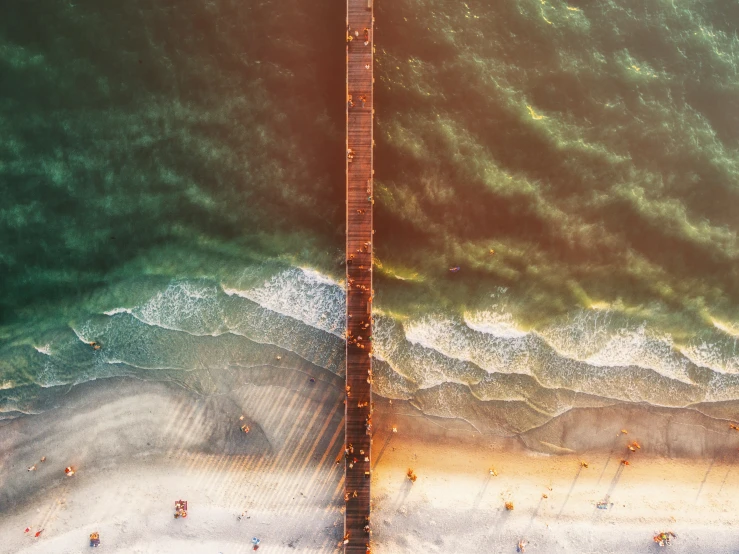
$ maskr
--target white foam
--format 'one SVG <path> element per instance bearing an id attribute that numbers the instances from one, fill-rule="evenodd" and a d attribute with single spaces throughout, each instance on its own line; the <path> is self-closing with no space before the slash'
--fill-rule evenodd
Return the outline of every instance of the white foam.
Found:
<path id="1" fill-rule="evenodd" d="M 725 337 L 724 340 L 719 340 L 710 341 L 703 339 L 698 339 L 683 347 L 680 350 L 683 355 L 693 363 L 698 366 L 708 368 L 717 373 L 734 374 L 739 374 L 739 349 L 737 343 L 737 339 L 729 338 L 728 341 Z"/>
<path id="2" fill-rule="evenodd" d="M 735 338 L 739 338 L 739 329 L 732 325 L 713 319 L 712 322 L 715 328 L 730 336 Z"/>
<path id="3" fill-rule="evenodd" d="M 223 288 L 225 293 L 246 298 L 273 312 L 298 320 L 305 324 L 343 338 L 345 329 L 345 294 L 343 288 L 333 280 L 313 270 L 302 268 L 291 268 L 275 275 L 262 285 L 246 290 L 239 290 L 231 288 Z"/>
<path id="4" fill-rule="evenodd" d="M 182 331 L 196 336 L 209 335 L 217 335 L 227 331 L 225 327 L 225 315 L 221 306 L 218 301 L 219 287 L 214 284 L 186 281 L 178 281 L 172 283 L 164 290 L 156 294 L 142 306 L 132 309 L 130 313 L 139 320 L 149 325 L 153 325 L 168 329 Z"/>
<path id="5" fill-rule="evenodd" d="M 108 316 L 112 316 L 123 313 L 127 314 L 131 314 L 132 310 L 128 308 L 114 308 L 114 309 L 103 312 L 104 314 Z"/>
<path id="6" fill-rule="evenodd" d="M 71 327 L 73 331 L 80 341 L 86 343 L 84 344 L 89 344 L 91 341 L 86 338 L 84 334 L 84 331 L 81 331 L 73 327 Z"/>
<path id="7" fill-rule="evenodd" d="M 597 367 L 628 367 L 633 366 L 651 370 L 668 378 L 691 384 L 692 382 L 688 376 L 688 360 L 676 349 L 671 336 L 650 331 L 644 321 L 637 325 L 607 310 L 590 310 L 579 312 L 568 321 L 542 331 L 540 335 L 559 355 Z"/>
<path id="8" fill-rule="evenodd" d="M 48 356 L 52 355 L 51 354 L 51 344 L 47 344 L 43 346 L 34 346 L 34 349 L 38 352 Z"/>
<path id="9" fill-rule="evenodd" d="M 495 329 L 498 333 L 490 333 L 476 329 L 463 322 L 451 319 L 426 317 L 404 325 L 406 340 L 412 344 L 416 344 L 435 351 L 452 360 L 470 362 L 489 372 L 531 374 L 526 362 L 530 346 L 526 333 L 521 334 L 513 325 L 507 325 L 502 319 L 499 326 L 488 319 L 489 323 L 478 326 L 486 330 Z"/>
<path id="10" fill-rule="evenodd" d="M 313 280 L 314 282 L 331 286 L 337 287 L 341 287 L 341 283 L 334 280 L 329 276 L 323 274 L 316 270 L 310 268 L 300 267 L 299 268 L 306 276 L 309 280 Z"/>
<path id="11" fill-rule="evenodd" d="M 464 318 L 465 324 L 470 328 L 480 333 L 491 335 L 495 337 L 513 339 L 525 337 L 530 333 L 520 330 L 514 323 L 512 314 L 508 313 L 488 310 L 486 311 L 479 311 L 472 313 L 465 313 Z"/>

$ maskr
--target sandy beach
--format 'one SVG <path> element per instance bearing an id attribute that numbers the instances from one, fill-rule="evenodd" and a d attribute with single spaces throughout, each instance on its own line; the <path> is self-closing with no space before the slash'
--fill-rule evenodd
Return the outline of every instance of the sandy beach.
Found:
<path id="1" fill-rule="evenodd" d="M 596 410 L 597 414 L 579 414 L 579 423 L 562 418 L 551 423 L 553 428 L 569 423 L 571 435 L 565 443 L 579 453 L 555 454 L 533 451 L 523 445 L 537 441 L 536 434 L 552 439 L 554 429 L 541 429 L 513 440 L 477 436 L 458 423 L 420 417 L 404 406 L 396 411 L 398 433 L 380 433 L 374 438 L 379 459 L 374 474 L 375 552 L 463 552 L 496 553 L 515 552 L 519 539 L 528 540 L 526 552 L 635 553 L 660 551 L 729 553 L 739 551 L 739 527 L 735 524 L 738 511 L 739 469 L 736 449 L 727 450 L 738 439 L 722 428 L 723 441 L 704 427 L 690 438 L 693 427 L 686 420 L 701 418 L 682 410 L 674 414 L 683 421 L 673 424 L 685 432 L 678 441 L 690 441 L 695 449 L 702 443 L 710 454 L 704 458 L 669 458 L 657 452 L 664 449 L 654 437 L 670 431 L 672 425 L 664 425 L 665 414 L 658 410 Z M 669 530 L 678 535 L 669 549 L 660 549 L 651 539 L 655 532 Z M 412 468 L 419 478 L 414 484 L 402 479 L 405 469 Z M 642 447 L 632 454 L 625 446 L 636 439 Z M 421 440 L 402 435 L 419 436 L 419 426 L 427 431 Z M 515 506 L 511 512 L 504 507 L 509 500 Z M 629 435 L 619 433 L 624 424 Z M 605 500 L 605 510 L 596 506 Z"/>
<path id="2" fill-rule="evenodd" d="M 334 462 L 343 447 L 341 378 L 312 366 L 296 372 L 261 366 L 240 371 L 234 387 L 204 398 L 173 384 L 126 379 L 101 380 L 73 387 L 53 410 L 7 422 L 0 429 L 1 466 L 0 523 L 1 552 L 50 553 L 88 552 L 88 534 L 99 531 L 104 552 L 160 552 L 233 553 L 252 551 L 251 537 L 261 538 L 260 552 L 335 552 L 343 530 L 342 467 Z M 515 439 L 482 435 L 464 421 L 425 417 L 407 403 L 377 400 L 374 446 L 373 500 L 373 553 L 437 552 L 470 553 L 515 552 L 519 539 L 528 540 L 527 552 L 634 553 L 660 551 L 650 539 L 655 531 L 670 530 L 678 535 L 668 552 L 739 552 L 738 436 L 724 421 L 686 410 L 672 411 L 624 406 L 570 413 Z M 174 500 L 188 500 L 188 519 L 174 519 Z M 642 448 L 631 454 L 625 445 L 636 439 Z M 413 485 L 404 476 L 409 467 L 419 476 Z M 66 478 L 64 467 L 73 466 L 77 474 Z M 248 435 L 239 429 L 248 423 Z"/>
<path id="3" fill-rule="evenodd" d="M 342 535 L 342 474 L 335 460 L 343 442 L 343 406 L 336 381 L 325 370 L 310 383 L 310 375 L 300 372 L 270 372 L 269 368 L 256 368 L 240 373 L 246 384 L 221 395 L 203 398 L 170 384 L 116 378 L 76 386 L 55 410 L 11 422 L 0 428 L 1 459 L 0 534 L 5 538 L 1 552 L 89 552 L 89 533 L 99 531 L 103 552 L 251 552 L 251 538 L 257 536 L 267 552 L 330 552 Z M 174 519 L 174 501 L 188 500 L 188 518 Z M 71 478 L 64 475 L 65 466 L 72 466 L 77 473 Z M 239 427 L 246 424 L 251 428 L 247 435 Z M 44 530 L 38 538 L 32 536 L 40 529 Z M 36 471 L 26 471 L 34 463 Z"/>

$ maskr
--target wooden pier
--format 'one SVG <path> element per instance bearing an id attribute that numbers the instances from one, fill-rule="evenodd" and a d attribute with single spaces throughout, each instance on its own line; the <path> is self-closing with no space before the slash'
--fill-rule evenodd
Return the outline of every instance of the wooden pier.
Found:
<path id="1" fill-rule="evenodd" d="M 373 53 L 374 49 L 373 16 L 373 0 L 347 0 L 346 167 L 346 325 L 347 332 L 346 357 L 345 459 L 345 522 L 344 549 L 346 553 L 370 553 L 370 508 L 372 409 L 371 383 L 372 379 L 372 326 L 373 186 Z"/>

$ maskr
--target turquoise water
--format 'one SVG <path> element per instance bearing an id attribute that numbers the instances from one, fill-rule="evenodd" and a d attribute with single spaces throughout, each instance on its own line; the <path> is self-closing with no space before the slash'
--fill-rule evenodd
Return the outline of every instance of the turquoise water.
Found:
<path id="1" fill-rule="evenodd" d="M 408 399 L 430 414 L 468 418 L 506 407 L 505 429 L 522 430 L 576 406 L 596 406 L 617 400 L 674 406 L 739 399 L 739 218 L 739 8 L 727 2 L 602 2 L 397 0 L 376 7 L 376 391 L 383 396 Z M 0 20 L 0 409 L 4 418 L 43 409 L 49 398 L 72 383 L 114 375 L 176 380 L 207 393 L 205 375 L 289 350 L 334 372 L 342 372 L 344 214 L 343 7 L 288 0 L 240 3 L 223 0 L 152 6 L 145 2 L 40 2 L 13 2 L 12 16 Z"/>

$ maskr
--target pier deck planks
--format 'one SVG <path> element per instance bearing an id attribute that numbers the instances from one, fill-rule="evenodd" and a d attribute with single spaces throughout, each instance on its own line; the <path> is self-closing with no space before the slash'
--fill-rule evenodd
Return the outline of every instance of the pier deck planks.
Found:
<path id="1" fill-rule="evenodd" d="M 367 554 L 371 536 L 364 529 L 370 522 L 370 464 L 364 458 L 371 459 L 371 432 L 366 425 L 372 409 L 371 383 L 372 369 L 371 348 L 372 323 L 371 318 L 372 293 L 373 163 L 373 78 L 374 22 L 372 0 L 347 0 L 347 34 L 351 33 L 353 40 L 347 41 L 346 184 L 346 278 L 347 282 L 346 311 L 347 347 L 346 354 L 346 380 L 347 392 L 345 414 L 345 447 L 351 445 L 354 451 L 345 458 L 345 491 L 349 496 L 345 508 L 345 534 L 349 538 L 344 547 L 346 553 Z M 369 44 L 365 45 L 364 28 L 369 29 Z M 353 108 L 348 105 L 349 94 L 354 102 Z M 353 150 L 353 159 L 349 160 L 349 149 Z M 361 97 L 367 97 L 363 107 Z"/>

